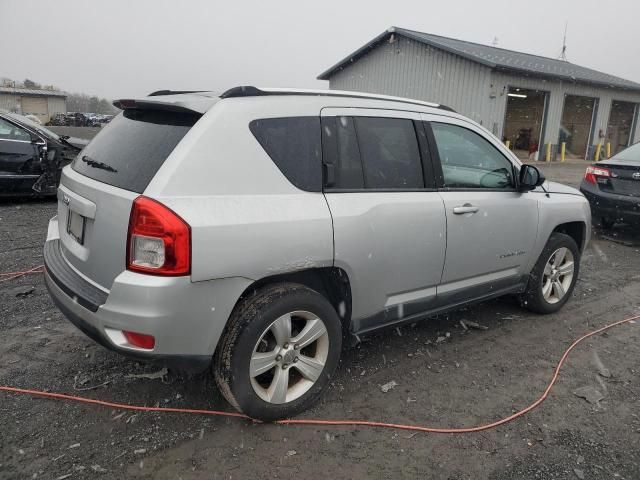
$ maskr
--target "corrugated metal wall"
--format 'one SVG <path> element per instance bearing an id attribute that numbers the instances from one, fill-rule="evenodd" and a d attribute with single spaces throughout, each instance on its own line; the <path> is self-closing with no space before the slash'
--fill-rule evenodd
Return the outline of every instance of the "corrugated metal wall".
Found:
<path id="1" fill-rule="evenodd" d="M 16 111 L 20 110 L 19 98 L 14 95 L 5 94 L 0 92 L 0 109 L 11 111 Z"/>
<path id="2" fill-rule="evenodd" d="M 66 98 L 62 97 L 48 97 L 48 107 L 49 117 L 50 117 L 57 113 L 67 113 L 66 104 Z"/>
<path id="3" fill-rule="evenodd" d="M 393 42 L 387 41 L 348 67 L 332 76 L 330 80 L 330 89 L 352 90 L 413 98 L 447 105 L 489 128 L 486 123 L 488 108 L 488 100 L 491 70 L 484 66 L 406 38 L 396 36 Z"/>
<path id="4" fill-rule="evenodd" d="M 403 37 L 394 36 L 394 40 L 387 40 L 369 53 L 330 77 L 330 89 L 350 90 L 400 96 L 445 104 L 483 125 L 497 136 L 502 136 L 509 86 L 550 92 L 546 117 L 544 143 L 557 144 L 565 95 L 579 95 L 599 98 L 592 144 L 597 143 L 599 130 L 606 131 L 612 100 L 619 100 L 640 103 L 640 92 L 631 92 L 620 90 L 600 88 L 532 77 L 518 76 L 492 70 L 487 67 L 446 52 Z M 634 141 L 640 141 L 640 121 L 636 121 Z"/>

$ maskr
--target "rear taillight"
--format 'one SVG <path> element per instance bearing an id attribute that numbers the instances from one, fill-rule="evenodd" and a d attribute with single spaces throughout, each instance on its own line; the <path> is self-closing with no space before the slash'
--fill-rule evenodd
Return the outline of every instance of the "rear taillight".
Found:
<path id="1" fill-rule="evenodd" d="M 130 219 L 127 240 L 127 269 L 140 272 L 158 275 L 173 276 L 189 275 L 191 266 L 191 234 L 189 225 L 173 211 L 155 200 L 140 195 L 133 203 Z"/>
<path id="2" fill-rule="evenodd" d="M 584 178 L 588 183 L 595 184 L 597 183 L 597 177 L 611 177 L 611 173 L 608 169 L 595 166 L 589 166 L 586 170 Z"/>

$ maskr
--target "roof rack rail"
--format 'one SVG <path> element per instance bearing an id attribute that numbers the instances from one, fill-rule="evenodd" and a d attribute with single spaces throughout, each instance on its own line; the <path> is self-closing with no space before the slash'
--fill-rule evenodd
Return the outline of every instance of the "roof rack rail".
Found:
<path id="1" fill-rule="evenodd" d="M 156 96 L 161 96 L 170 95 L 181 94 L 200 93 L 205 92 L 205 90 L 193 91 L 182 91 L 162 90 L 158 90 L 148 94 L 149 97 Z"/>
<path id="2" fill-rule="evenodd" d="M 367 93 L 333 90 L 316 90 L 294 89 L 260 89 L 254 86 L 238 86 L 229 89 L 220 95 L 220 99 L 259 96 L 299 95 L 318 96 L 325 96 L 346 97 L 370 99 L 393 101 L 421 105 L 457 113 L 453 109 L 447 106 L 439 104 L 406 98 Z"/>

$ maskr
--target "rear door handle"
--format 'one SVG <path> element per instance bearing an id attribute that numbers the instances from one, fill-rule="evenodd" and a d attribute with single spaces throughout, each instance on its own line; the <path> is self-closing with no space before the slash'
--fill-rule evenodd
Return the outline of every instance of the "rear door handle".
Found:
<path id="1" fill-rule="evenodd" d="M 465 204 L 461 206 L 457 206 L 453 208 L 453 213 L 456 214 L 461 215 L 459 214 L 476 213 L 479 209 L 479 207 L 474 206 L 468 203 L 465 203 Z"/>

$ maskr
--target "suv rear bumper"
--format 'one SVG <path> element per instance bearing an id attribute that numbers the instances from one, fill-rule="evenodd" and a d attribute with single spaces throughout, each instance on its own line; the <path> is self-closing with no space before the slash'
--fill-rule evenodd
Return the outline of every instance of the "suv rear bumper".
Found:
<path id="1" fill-rule="evenodd" d="M 64 257 L 59 239 L 54 237 L 57 230 L 57 218 L 50 223 L 49 236 L 44 249 L 45 281 L 50 294 L 56 305 L 73 324 L 88 336 L 100 344 L 119 353 L 139 359 L 158 360 L 184 370 L 203 370 L 210 364 L 218 342 L 231 312 L 241 294 L 252 282 L 246 278 L 233 278 L 191 283 L 190 277 L 163 277 L 140 274 L 124 270 L 115 280 L 108 293 L 90 283 L 72 268 Z M 123 330 L 152 335 L 155 339 L 155 346 L 151 351 L 129 345 L 122 334 Z"/>

